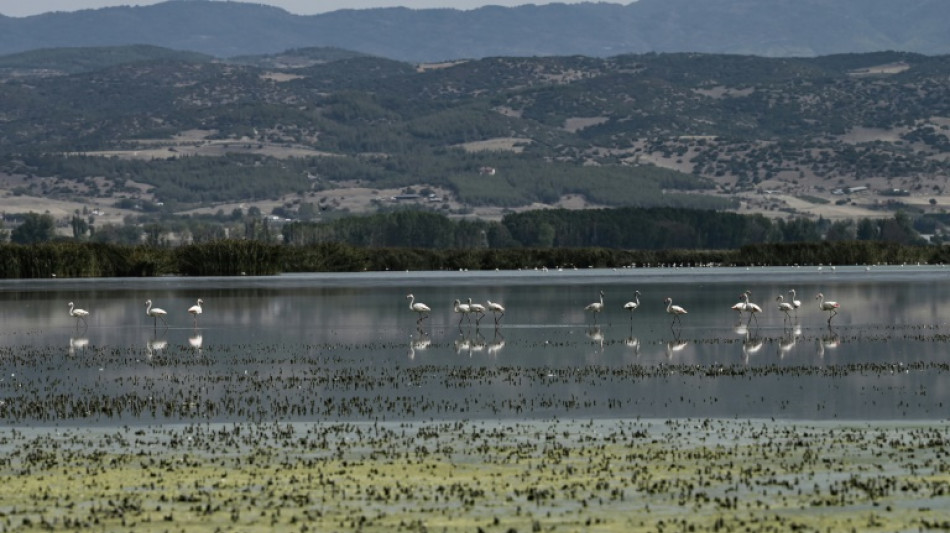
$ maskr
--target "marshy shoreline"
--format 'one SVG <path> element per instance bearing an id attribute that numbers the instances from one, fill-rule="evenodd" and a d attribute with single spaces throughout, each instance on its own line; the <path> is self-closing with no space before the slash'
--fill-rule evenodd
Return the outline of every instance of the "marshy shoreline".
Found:
<path id="1" fill-rule="evenodd" d="M 844 530 L 881 531 L 950 529 L 947 512 L 950 507 L 950 420 L 847 421 L 698 418 L 619 418 L 561 419 L 553 418 L 368 422 L 191 423 L 109 426 L 8 426 L 0 429 L 0 472 L 7 482 L 0 485 L 0 527 L 4 531 L 67 530 L 131 528 L 160 531 L 329 531 L 358 529 L 365 531 L 635 531 Z"/>

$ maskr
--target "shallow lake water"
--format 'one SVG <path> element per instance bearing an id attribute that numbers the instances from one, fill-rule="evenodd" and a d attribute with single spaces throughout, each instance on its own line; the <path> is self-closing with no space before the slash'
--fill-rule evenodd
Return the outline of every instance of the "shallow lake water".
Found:
<path id="1" fill-rule="evenodd" d="M 411 272 L 283 275 L 278 277 L 33 280 L 0 281 L 0 421 L 5 424 L 79 424 L 106 425 L 201 421 L 395 420 L 683 417 L 817 419 L 945 419 L 950 399 L 950 268 L 940 266 L 838 267 L 834 268 L 698 268 L 477 272 Z M 477 323 L 453 312 L 453 299 L 502 302 L 507 312 L 497 322 L 490 313 Z M 746 289 L 764 311 L 751 320 L 729 309 Z M 803 306 L 787 318 L 777 309 L 776 296 L 794 288 Z M 842 306 L 830 323 L 815 298 L 819 291 Z M 421 323 L 409 307 L 408 292 L 433 309 Z M 168 312 L 166 325 L 145 315 L 146 299 Z M 668 297 L 689 311 L 674 323 L 663 301 Z M 84 325 L 68 315 L 68 302 L 91 312 Z M 603 290 L 605 310 L 595 317 L 584 310 Z M 201 297 L 204 310 L 196 324 L 186 310 Z M 631 314 L 622 308 L 640 290 L 640 307 Z"/>

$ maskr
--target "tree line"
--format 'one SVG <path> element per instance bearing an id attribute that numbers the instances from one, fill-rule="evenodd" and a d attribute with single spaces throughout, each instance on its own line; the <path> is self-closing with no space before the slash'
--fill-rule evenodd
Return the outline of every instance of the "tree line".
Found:
<path id="1" fill-rule="evenodd" d="M 611 268 L 679 266 L 764 266 L 834 264 L 898 264 L 911 263 L 940 264 L 950 262 L 950 251 L 945 247 L 906 245 L 877 241 L 851 241 L 808 243 L 781 243 L 748 245 L 732 250 L 689 250 L 685 249 L 639 250 L 599 248 L 507 248 L 503 249 L 447 248 L 368 248 L 333 242 L 300 246 L 288 246 L 249 240 L 223 240 L 174 248 L 93 243 L 51 242 L 30 245 L 0 244 L 0 278 L 105 277 L 145 277 L 165 275 L 204 276 L 274 275 L 285 272 L 330 272 L 454 270 L 503 270 L 560 268 Z"/>
<path id="2" fill-rule="evenodd" d="M 453 219 L 439 213 L 408 209 L 362 217 L 347 217 L 325 222 L 293 222 L 282 227 L 283 242 L 294 245 L 339 242 L 361 247 L 475 248 L 555 248 L 598 247 L 616 249 L 662 250 L 667 249 L 737 249 L 748 244 L 836 241 L 883 241 L 909 245 L 923 243 L 909 216 L 900 212 L 892 218 L 837 221 L 801 218 L 772 220 L 761 215 L 743 215 L 721 211 L 672 208 L 618 208 L 581 210 L 551 209 L 506 214 L 500 221 Z"/>

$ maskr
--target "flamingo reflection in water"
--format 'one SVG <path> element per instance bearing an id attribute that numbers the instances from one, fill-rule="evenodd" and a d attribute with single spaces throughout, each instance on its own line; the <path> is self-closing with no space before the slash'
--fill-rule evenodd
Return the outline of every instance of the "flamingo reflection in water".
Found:
<path id="1" fill-rule="evenodd" d="M 167 349 L 168 343 L 166 339 L 159 337 L 153 337 L 146 343 L 147 357 L 148 360 L 152 360 L 153 357 L 161 355 L 161 353 Z"/>
<path id="2" fill-rule="evenodd" d="M 604 350 L 604 346 L 605 336 L 603 331 L 600 326 L 593 325 L 588 328 L 585 332 L 586 336 L 599 346 L 599 350 L 602 354 Z"/>
<path id="3" fill-rule="evenodd" d="M 89 342 L 88 338 L 84 337 L 70 337 L 69 342 L 69 347 L 68 352 L 70 356 L 74 356 L 78 351 L 84 354 Z"/>
<path id="4" fill-rule="evenodd" d="M 417 335 L 410 337 L 408 357 L 411 361 L 415 358 L 417 350 L 422 351 L 428 348 L 431 344 L 431 340 L 427 332 L 425 332 L 420 326 L 417 330 Z"/>
<path id="5" fill-rule="evenodd" d="M 194 333 L 188 337 L 188 341 L 189 345 L 196 353 L 200 355 L 202 350 L 203 342 L 203 337 L 201 333 Z"/>
<path id="6" fill-rule="evenodd" d="M 497 326 L 494 331 L 494 335 L 492 341 L 489 342 L 487 346 L 487 352 L 490 357 L 494 358 L 498 356 L 498 355 L 505 346 L 505 340 L 504 336 L 500 332 Z"/>
<path id="7" fill-rule="evenodd" d="M 666 352 L 668 360 L 672 360 L 675 353 L 681 352 L 688 346 L 689 342 L 684 340 L 677 339 L 672 340 L 668 341 L 666 345 Z"/>
<path id="8" fill-rule="evenodd" d="M 749 363 L 751 357 L 753 356 L 761 350 L 764 344 L 764 340 L 757 336 L 756 336 L 754 331 L 750 331 L 744 340 L 742 346 L 743 360 L 745 364 Z"/>
<path id="9" fill-rule="evenodd" d="M 828 332 L 819 339 L 819 350 L 818 352 L 819 358 L 824 358 L 826 348 L 827 349 L 832 350 L 837 348 L 840 344 L 840 337 L 829 325 Z"/>
<path id="10" fill-rule="evenodd" d="M 639 339 L 631 334 L 631 335 L 626 338 L 624 342 L 627 347 L 633 349 L 635 355 L 639 358 L 640 352 L 640 343 Z"/>

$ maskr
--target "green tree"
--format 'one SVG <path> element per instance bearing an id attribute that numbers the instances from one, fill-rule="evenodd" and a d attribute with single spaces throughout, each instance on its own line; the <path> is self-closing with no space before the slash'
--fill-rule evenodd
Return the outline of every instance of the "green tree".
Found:
<path id="1" fill-rule="evenodd" d="M 22 223 L 11 232 L 11 239 L 14 243 L 23 244 L 33 244 L 52 240 L 54 233 L 54 221 L 51 215 L 45 214 L 41 215 L 33 212 L 26 214 Z"/>
<path id="2" fill-rule="evenodd" d="M 71 220 L 71 225 L 74 239 L 78 240 L 84 238 L 89 229 L 88 223 L 80 217 L 74 215 Z"/>

